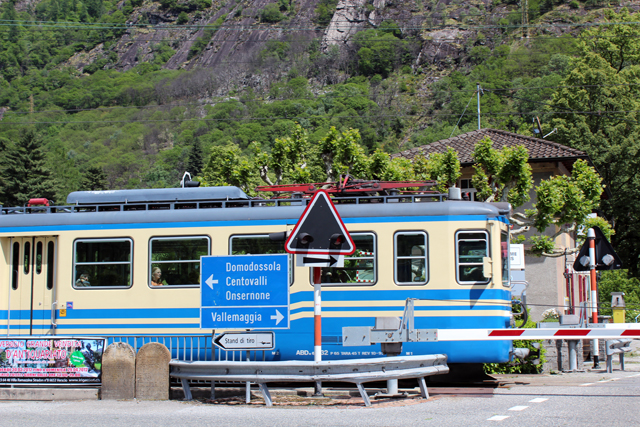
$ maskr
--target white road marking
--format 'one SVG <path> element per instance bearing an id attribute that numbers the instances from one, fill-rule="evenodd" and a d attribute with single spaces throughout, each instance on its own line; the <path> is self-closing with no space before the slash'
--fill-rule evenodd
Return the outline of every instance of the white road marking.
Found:
<path id="1" fill-rule="evenodd" d="M 523 410 L 528 408 L 528 406 L 515 406 L 513 407 L 508 409 L 508 410 L 513 411 L 523 411 Z"/>
<path id="2" fill-rule="evenodd" d="M 586 383 L 584 384 L 579 385 L 581 386 L 589 386 L 595 384 L 593 383 Z"/>
<path id="3" fill-rule="evenodd" d="M 541 403 L 548 400 L 548 398 L 535 398 L 529 401 L 531 403 Z"/>
<path id="4" fill-rule="evenodd" d="M 637 374 L 629 376 L 630 377 L 635 377 L 640 376 L 640 373 Z"/>
<path id="5" fill-rule="evenodd" d="M 501 421 L 505 419 L 509 418 L 509 416 L 500 415 L 496 415 L 494 416 L 489 418 L 486 420 L 493 421 Z"/>

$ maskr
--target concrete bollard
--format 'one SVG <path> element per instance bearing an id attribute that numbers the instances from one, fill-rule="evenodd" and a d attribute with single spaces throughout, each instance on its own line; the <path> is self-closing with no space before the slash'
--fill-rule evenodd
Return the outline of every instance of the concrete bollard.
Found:
<path id="1" fill-rule="evenodd" d="M 119 342 L 108 346 L 104 353 L 102 361 L 102 385 L 101 398 L 104 400 L 112 400 L 133 399 L 135 396 L 135 352 L 130 344 Z"/>
<path id="2" fill-rule="evenodd" d="M 135 390 L 137 399 L 144 400 L 169 400 L 169 363 L 171 359 L 170 351 L 163 344 L 157 343 L 147 343 L 142 346 L 137 355 L 136 360 L 136 371 L 135 378 L 136 386 Z"/>

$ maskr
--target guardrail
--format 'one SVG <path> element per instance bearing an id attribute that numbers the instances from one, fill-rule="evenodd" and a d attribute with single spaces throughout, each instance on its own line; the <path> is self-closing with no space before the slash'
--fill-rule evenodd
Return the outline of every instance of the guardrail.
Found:
<path id="1" fill-rule="evenodd" d="M 357 386 L 366 406 L 372 405 L 362 383 L 374 381 L 413 378 L 417 378 L 423 399 L 429 397 L 424 377 L 428 376 L 448 373 L 447 356 L 443 354 L 438 355 L 408 356 L 316 362 L 312 361 L 250 362 L 251 361 L 237 362 L 224 361 L 208 362 L 191 362 L 172 360 L 170 364 L 170 376 L 181 380 L 186 399 L 191 401 L 192 397 L 188 380 L 220 381 L 233 381 L 257 383 L 267 406 L 273 405 L 267 384 L 271 382 L 312 382 L 335 381 L 352 383 Z"/>
<path id="2" fill-rule="evenodd" d="M 613 369 L 613 364 L 612 360 L 614 354 L 619 354 L 619 359 L 621 368 L 624 372 L 624 353 L 631 351 L 630 342 L 631 344 L 631 339 L 618 339 L 614 340 L 606 340 L 606 364 L 608 373 L 612 373 Z"/>

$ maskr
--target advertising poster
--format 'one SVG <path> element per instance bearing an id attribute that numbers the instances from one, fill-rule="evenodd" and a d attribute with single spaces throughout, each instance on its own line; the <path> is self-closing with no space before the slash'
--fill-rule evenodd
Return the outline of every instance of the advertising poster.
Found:
<path id="1" fill-rule="evenodd" d="M 16 339 L 8 338 L 0 338 L 0 383 L 29 384 L 88 384 L 97 385 L 101 383 L 102 362 L 105 340 L 101 338 L 66 338 L 62 337 L 48 338 L 29 337 Z"/>

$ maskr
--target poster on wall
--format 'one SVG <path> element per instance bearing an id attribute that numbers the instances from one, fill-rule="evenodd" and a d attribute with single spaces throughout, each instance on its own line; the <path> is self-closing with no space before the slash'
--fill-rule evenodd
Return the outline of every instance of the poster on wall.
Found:
<path id="1" fill-rule="evenodd" d="M 31 337 L 14 339 L 10 338 L 0 338 L 0 383 L 8 384 L 88 384 L 97 385 L 101 384 L 102 362 L 105 338 L 67 338 L 61 337 L 43 338 Z"/>

